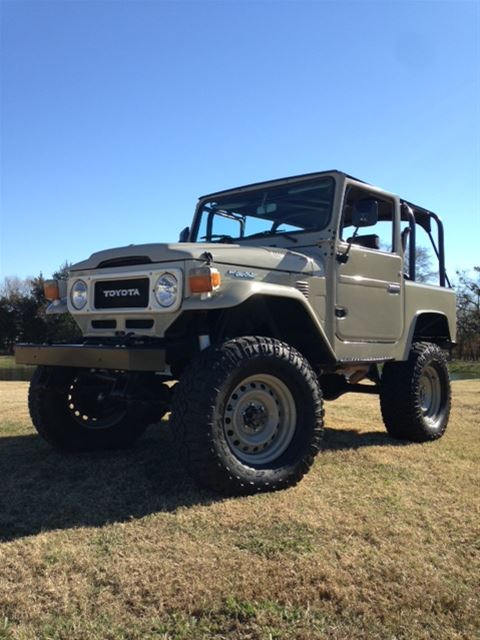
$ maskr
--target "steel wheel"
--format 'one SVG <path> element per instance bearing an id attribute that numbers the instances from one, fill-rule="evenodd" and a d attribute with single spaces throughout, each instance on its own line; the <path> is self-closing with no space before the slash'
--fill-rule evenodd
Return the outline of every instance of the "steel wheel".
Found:
<path id="1" fill-rule="evenodd" d="M 226 439 L 234 455 L 243 462 L 250 465 L 264 465 L 276 460 L 288 447 L 295 432 L 297 418 L 295 402 L 292 394 L 286 384 L 277 377 L 267 374 L 257 374 L 246 378 L 236 386 L 226 402 L 223 421 Z"/>
<path id="2" fill-rule="evenodd" d="M 440 377 L 435 367 L 431 366 L 427 366 L 423 371 L 419 381 L 419 392 L 421 408 L 424 418 L 430 422 L 434 428 L 439 424 L 441 417 L 441 407 L 442 391 Z"/>
<path id="3" fill-rule="evenodd" d="M 116 377 L 90 373 L 81 373 L 74 377 L 68 389 L 67 399 L 69 412 L 73 419 L 84 428 L 91 429 L 103 429 L 111 427 L 124 418 L 127 412 L 126 404 L 114 396 L 113 392 L 118 378 Z"/>

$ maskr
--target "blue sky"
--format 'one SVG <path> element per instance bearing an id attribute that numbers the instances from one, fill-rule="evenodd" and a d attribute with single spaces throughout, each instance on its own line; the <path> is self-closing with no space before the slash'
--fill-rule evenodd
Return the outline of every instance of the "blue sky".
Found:
<path id="1" fill-rule="evenodd" d="M 450 272 L 480 263 L 480 5 L 477 1 L 356 2 L 208 1 L 24 1 L 1 1 L 1 178 L 0 275 L 51 274 L 64 260 L 78 261 L 96 250 L 133 243 L 175 241 L 181 228 L 189 223 L 198 196 L 215 190 L 271 178 L 337 167 L 440 213 L 446 224 L 447 264 Z"/>

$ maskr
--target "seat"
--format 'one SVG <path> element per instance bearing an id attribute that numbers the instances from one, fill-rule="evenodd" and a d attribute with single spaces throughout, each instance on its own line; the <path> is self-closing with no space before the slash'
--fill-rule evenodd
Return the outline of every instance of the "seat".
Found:
<path id="1" fill-rule="evenodd" d="M 378 235 L 374 234 L 370 234 L 366 235 L 361 235 L 353 236 L 347 239 L 348 243 L 360 246 L 367 248 L 379 250 L 380 248 L 380 239 Z"/>

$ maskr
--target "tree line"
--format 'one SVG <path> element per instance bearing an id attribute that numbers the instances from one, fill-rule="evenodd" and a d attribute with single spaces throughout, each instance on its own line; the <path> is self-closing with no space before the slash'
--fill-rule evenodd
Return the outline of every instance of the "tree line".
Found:
<path id="1" fill-rule="evenodd" d="M 45 279 L 41 273 L 39 276 L 22 279 L 14 276 L 6 277 L 0 285 L 0 352 L 4 354 L 12 354 L 16 342 L 23 342 L 42 343 L 47 341 L 58 342 L 74 340 L 82 335 L 70 314 L 50 315 L 46 314 L 47 303 L 44 297 L 43 290 Z M 53 279 L 64 279 L 68 277 L 69 264 L 64 264 L 52 275 Z"/>
<path id="2" fill-rule="evenodd" d="M 43 293 L 44 278 L 41 273 L 39 276 L 23 279 L 12 277 L 5 278 L 0 286 L 0 353 L 12 354 L 15 343 L 20 342 L 42 343 L 47 341 L 58 342 L 74 340 L 82 335 L 70 314 L 46 315 L 46 304 Z M 453 357 L 468 360 L 480 360 L 480 266 L 475 266 L 472 271 L 457 272 L 454 286 L 457 296 L 457 346 Z M 63 279 L 68 277 L 69 264 L 65 263 L 53 275 L 53 279 Z"/>

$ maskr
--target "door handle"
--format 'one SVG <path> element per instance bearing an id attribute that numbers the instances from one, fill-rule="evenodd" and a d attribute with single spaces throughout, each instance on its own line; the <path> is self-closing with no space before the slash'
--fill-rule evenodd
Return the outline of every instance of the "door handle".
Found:
<path id="1" fill-rule="evenodd" d="M 387 289 L 388 293 L 395 294 L 400 294 L 401 289 L 400 284 L 393 283 L 389 283 L 387 287 Z"/>

